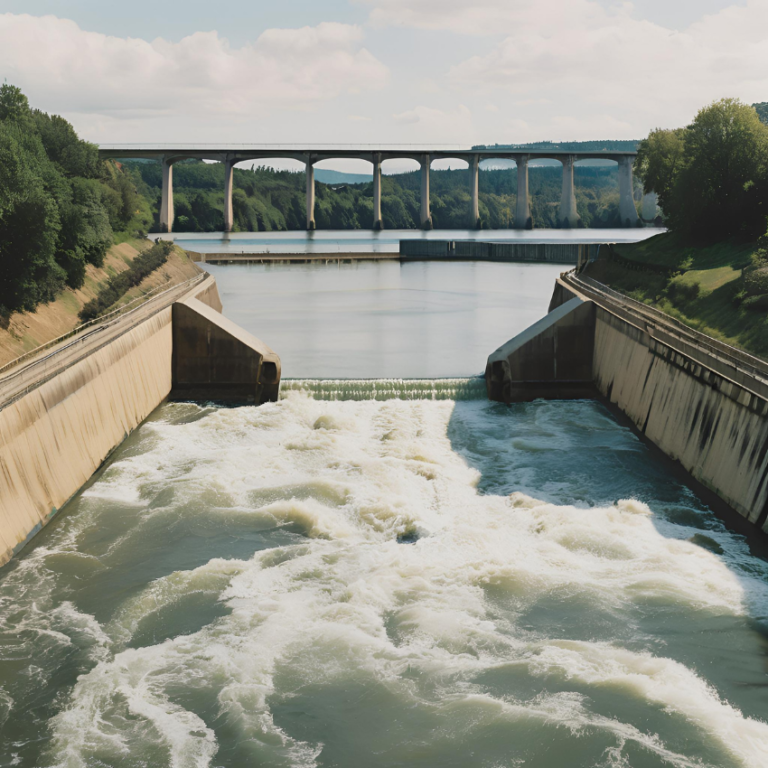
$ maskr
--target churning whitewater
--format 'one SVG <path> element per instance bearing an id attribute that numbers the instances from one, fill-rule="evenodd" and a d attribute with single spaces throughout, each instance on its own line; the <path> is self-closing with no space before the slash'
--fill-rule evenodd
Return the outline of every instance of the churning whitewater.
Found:
<path id="1" fill-rule="evenodd" d="M 223 408 L 167 403 L 122 446 L 105 469 L 4 573 L 0 582 L 0 696 L 0 764 L 55 766 L 468 766 L 763 767 L 768 764 L 766 636 L 768 569 L 604 409 L 593 402 L 539 402 L 508 407 L 487 402 L 473 382 L 287 382 L 280 402 L 255 408 Z"/>

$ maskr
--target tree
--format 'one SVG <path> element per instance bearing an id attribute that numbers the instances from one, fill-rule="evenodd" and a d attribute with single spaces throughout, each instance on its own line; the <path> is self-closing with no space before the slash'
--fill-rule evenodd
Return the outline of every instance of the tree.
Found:
<path id="1" fill-rule="evenodd" d="M 663 211 L 671 210 L 671 197 L 680 170 L 684 161 L 684 140 L 686 129 L 676 129 L 672 130 L 656 129 L 650 133 L 648 137 L 640 142 L 634 168 L 643 181 L 645 193 L 656 192 Z"/>
<path id="2" fill-rule="evenodd" d="M 673 131 L 654 130 L 640 145 L 636 166 L 643 180 L 646 192 L 656 191 L 669 225 L 695 238 L 713 241 L 737 235 L 752 239 L 763 232 L 768 211 L 768 127 L 761 122 L 755 109 L 735 99 L 722 99 L 700 110 L 692 124 L 686 128 Z"/>
<path id="3" fill-rule="evenodd" d="M 768 127 L 760 122 L 755 110 L 735 99 L 723 99 L 701 110 L 685 134 L 685 162 L 676 185 L 676 206 L 682 226 L 692 232 L 697 231 L 710 238 L 717 238 L 740 234 L 755 238 L 765 230 L 766 203 L 768 192 Z"/>

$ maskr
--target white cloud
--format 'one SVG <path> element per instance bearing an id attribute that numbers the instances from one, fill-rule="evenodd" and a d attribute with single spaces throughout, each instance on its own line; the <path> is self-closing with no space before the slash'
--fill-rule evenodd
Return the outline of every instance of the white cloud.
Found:
<path id="1" fill-rule="evenodd" d="M 363 32 L 358 26 L 330 22 L 298 29 L 268 29 L 253 43 L 236 49 L 215 32 L 197 32 L 177 42 L 113 37 L 83 30 L 75 22 L 55 17 L 5 14 L 0 15 L 0 74 L 24 89 L 34 103 L 47 111 L 84 112 L 110 117 L 147 118 L 168 115 L 216 115 L 221 121 L 229 117 L 259 119 L 265 109 L 305 109 L 350 93 L 384 87 L 389 70 L 362 46 Z"/>
<path id="2" fill-rule="evenodd" d="M 656 125 L 668 126 L 685 124 L 706 103 L 725 96 L 735 96 L 749 102 L 768 99 L 768 1 L 750 0 L 705 17 L 680 32 L 634 17 L 631 2 L 608 7 L 592 0 L 476 0 L 471 4 L 461 0 L 370 0 L 372 22 L 446 31 L 467 36 L 495 36 L 499 41 L 450 68 L 447 79 L 462 99 L 473 93 L 486 101 L 528 108 L 525 113 L 536 114 L 537 129 L 558 133 L 573 129 L 574 136 L 639 137 Z M 572 123 L 554 118 L 570 112 Z"/>
<path id="3" fill-rule="evenodd" d="M 393 115 L 393 119 L 395 123 L 408 128 L 408 140 L 425 143 L 462 144 L 471 144 L 475 134 L 471 112 L 464 104 L 458 104 L 455 109 L 442 110 L 425 106 L 418 106 L 411 110 Z"/>
<path id="4" fill-rule="evenodd" d="M 383 26 L 399 26 L 448 31 L 460 34 L 479 35 L 496 35 L 514 32 L 524 29 L 541 29 L 552 24 L 565 26 L 583 23 L 593 16 L 602 16 L 607 13 L 598 3 L 587 0 L 480 0 L 470 3 L 465 0 L 362 0 L 373 7 L 370 16 L 372 23 Z M 613 10 L 614 14 L 628 15 L 631 11 L 631 4 L 625 3 Z"/>

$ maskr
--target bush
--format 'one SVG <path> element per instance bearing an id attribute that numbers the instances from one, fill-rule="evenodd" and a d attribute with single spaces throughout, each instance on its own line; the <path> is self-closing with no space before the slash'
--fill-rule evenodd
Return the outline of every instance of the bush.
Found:
<path id="1" fill-rule="evenodd" d="M 768 266 L 745 269 L 743 281 L 744 289 L 747 297 L 757 296 L 764 294 L 768 294 Z"/>
<path id="2" fill-rule="evenodd" d="M 173 249 L 173 244 L 168 241 L 160 241 L 137 256 L 133 261 L 128 269 L 110 278 L 95 298 L 88 302 L 79 313 L 80 320 L 84 322 L 97 318 L 113 305 L 131 288 L 139 284 L 142 280 L 167 261 L 169 255 Z"/>
<path id="3" fill-rule="evenodd" d="M 679 278 L 675 278 L 668 285 L 666 291 L 666 296 L 674 306 L 682 306 L 698 298 L 700 293 L 700 285 L 695 282 L 684 282 Z"/>
<path id="4" fill-rule="evenodd" d="M 768 310 L 768 293 L 764 293 L 764 294 L 752 296 L 745 298 L 742 303 L 742 307 L 752 310 L 758 310 L 763 311 Z"/>

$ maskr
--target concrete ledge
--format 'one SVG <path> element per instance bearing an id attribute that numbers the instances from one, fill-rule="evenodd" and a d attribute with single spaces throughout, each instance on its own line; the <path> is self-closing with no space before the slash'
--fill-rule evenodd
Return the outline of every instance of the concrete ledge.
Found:
<path id="1" fill-rule="evenodd" d="M 172 399 L 208 400 L 255 404 L 278 400 L 281 367 L 279 356 L 264 343 L 197 299 L 190 299 L 173 304 Z"/>
<path id="2" fill-rule="evenodd" d="M 595 394 L 592 376 L 592 359 L 594 343 L 594 304 L 575 296 L 512 339 L 489 356 L 486 371 L 486 383 L 489 399 L 504 402 L 527 401 L 539 398 L 561 399 L 590 397 Z"/>

